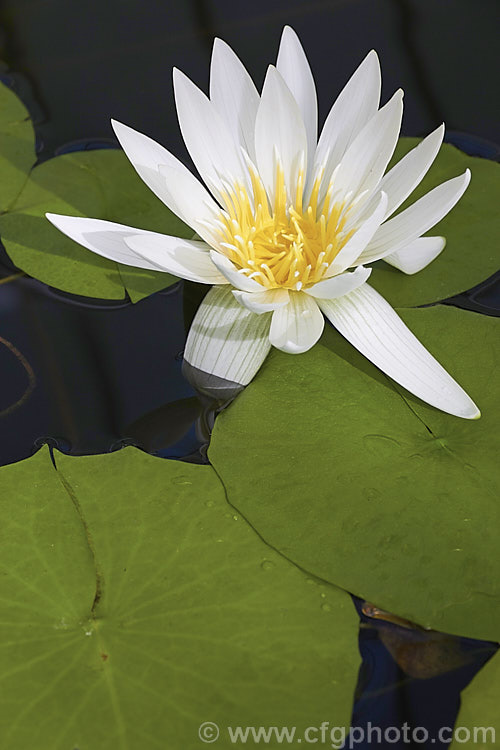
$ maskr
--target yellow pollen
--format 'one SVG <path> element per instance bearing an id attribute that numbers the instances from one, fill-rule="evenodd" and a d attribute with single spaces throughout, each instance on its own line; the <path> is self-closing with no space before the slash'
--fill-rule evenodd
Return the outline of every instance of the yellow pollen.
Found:
<path id="1" fill-rule="evenodd" d="M 225 208 L 215 222 L 220 238 L 221 251 L 233 262 L 240 272 L 254 279 L 266 289 L 285 288 L 297 291 L 318 282 L 324 277 L 331 263 L 353 233 L 344 231 L 349 209 L 345 202 L 331 204 L 333 185 L 329 185 L 324 198 L 319 203 L 319 195 L 322 174 L 318 175 L 312 187 L 308 203 L 304 206 L 304 187 L 305 179 L 303 170 L 299 171 L 293 203 L 288 200 L 283 170 L 279 164 L 276 175 L 274 204 L 271 206 L 261 179 L 254 169 L 250 169 L 251 193 L 243 186 L 239 184 L 232 189 L 228 187 L 222 193 Z"/>

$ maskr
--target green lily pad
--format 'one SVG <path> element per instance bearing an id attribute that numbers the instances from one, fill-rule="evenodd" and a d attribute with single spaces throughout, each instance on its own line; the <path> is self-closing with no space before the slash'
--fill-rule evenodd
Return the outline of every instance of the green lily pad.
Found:
<path id="1" fill-rule="evenodd" d="M 457 750 L 461 748 L 476 748 L 476 750 L 491 750 L 492 747 L 496 747 L 500 733 L 499 707 L 500 701 L 500 653 L 496 653 L 474 678 L 461 695 L 461 707 L 455 724 L 456 738 L 450 746 L 450 750 Z"/>
<path id="2" fill-rule="evenodd" d="M 199 748 L 198 727 L 204 722 L 216 722 L 221 729 L 217 747 L 232 748 L 227 726 L 296 726 L 298 733 L 327 719 L 340 726 L 349 724 L 358 664 L 356 614 L 347 593 L 307 575 L 267 546 L 227 502 L 221 485 L 212 467 L 157 459 L 130 448 L 109 455 L 77 458 L 56 454 L 56 472 L 45 448 L 29 460 L 0 469 L 1 513 L 2 618 L 1 623 L 3 710 L 0 715 L 2 746 L 14 750 L 59 750 Z"/>
<path id="3" fill-rule="evenodd" d="M 121 150 L 107 149 L 61 155 L 43 163 L 35 168 L 8 212 L 0 217 L 0 234 L 9 255 L 15 264 L 29 275 L 66 292 L 98 298 L 123 299 L 127 290 L 133 302 L 177 282 L 177 278 L 169 274 L 132 268 L 100 257 L 67 238 L 47 221 L 45 212 L 85 216 L 109 220 L 144 229 L 187 237 L 192 236 L 192 231 L 187 227 L 154 196 L 139 178 Z"/>
<path id="4" fill-rule="evenodd" d="M 500 196 L 500 174 L 498 164 L 480 158 L 470 157 L 449 144 L 444 144 L 426 177 L 399 210 L 402 210 L 440 183 L 464 172 L 466 168 L 471 168 L 472 180 L 464 195 L 450 213 L 427 234 L 431 236 L 445 236 L 448 242 L 441 255 L 426 268 L 414 275 L 406 275 L 382 261 L 376 262 L 369 282 L 395 307 L 408 307 L 434 303 L 470 289 L 487 278 L 498 270 L 498 246 L 500 235 L 500 217 L 498 211 Z M 403 137 L 398 144 L 393 163 L 399 159 L 421 140 Z"/>
<path id="5" fill-rule="evenodd" d="M 35 138 L 32 124 L 27 110 L 15 94 L 5 85 L 0 82 L 0 213 L 7 211 L 21 190 L 36 159 L 35 150 Z"/>
<path id="6" fill-rule="evenodd" d="M 404 618 L 447 633 L 494 640 L 500 638 L 500 560 L 498 554 L 499 503 L 497 438 L 498 418 L 499 321 L 443 305 L 431 308 L 399 311 L 410 328 L 474 398 L 484 414 L 479 421 L 467 421 L 439 412 L 399 389 L 329 326 L 319 344 L 303 355 L 289 355 L 273 350 L 257 377 L 216 421 L 208 456 L 226 487 L 228 498 L 270 545 L 305 569 Z"/>

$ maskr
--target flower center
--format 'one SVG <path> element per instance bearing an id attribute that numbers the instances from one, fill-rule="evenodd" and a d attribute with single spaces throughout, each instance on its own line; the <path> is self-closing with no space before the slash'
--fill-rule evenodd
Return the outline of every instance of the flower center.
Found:
<path id="1" fill-rule="evenodd" d="M 268 289 L 281 287 L 299 291 L 305 286 L 316 283 L 325 277 L 331 263 L 353 233 L 344 231 L 349 209 L 345 202 L 332 202 L 333 187 L 331 183 L 324 197 L 319 201 L 321 176 L 316 177 L 308 203 L 304 205 L 304 179 L 303 170 L 299 173 L 294 204 L 288 199 L 282 167 L 278 166 L 277 171 L 274 205 L 270 205 L 262 180 L 254 170 L 250 171 L 252 187 L 252 194 L 242 185 L 226 189 L 223 195 L 226 210 L 222 211 L 217 224 L 221 237 L 221 250 L 238 268 L 242 274 L 254 279 Z"/>

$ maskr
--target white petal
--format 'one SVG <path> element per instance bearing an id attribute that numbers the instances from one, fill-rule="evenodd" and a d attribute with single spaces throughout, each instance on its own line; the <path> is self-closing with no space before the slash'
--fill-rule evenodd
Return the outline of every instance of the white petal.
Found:
<path id="1" fill-rule="evenodd" d="M 256 315 L 242 307 L 234 298 L 230 289 L 216 286 L 211 289 L 202 302 L 195 316 L 189 332 L 183 358 L 191 365 L 207 373 L 241 385 L 247 385 L 254 377 L 270 350 L 269 336 L 270 314 Z"/>
<path id="2" fill-rule="evenodd" d="M 377 190 L 382 190 L 388 194 L 387 218 L 404 202 L 404 200 L 410 195 L 426 174 L 437 155 L 443 140 L 444 132 L 444 125 L 441 125 L 407 154 L 384 176 L 378 186 Z M 363 210 L 363 215 L 372 211 L 375 197 L 372 197 Z"/>
<path id="3" fill-rule="evenodd" d="M 133 251 L 125 242 L 126 238 L 140 234 L 154 235 L 156 233 L 144 232 L 143 230 L 103 220 L 60 215 L 47 213 L 46 218 L 63 233 L 86 248 L 103 257 L 123 264 L 151 270 L 169 270 L 160 268 L 157 264 Z"/>
<path id="4" fill-rule="evenodd" d="M 465 191 L 470 181 L 470 170 L 467 169 L 464 174 L 449 180 L 435 188 L 395 217 L 387 221 L 378 229 L 370 243 L 357 260 L 363 264 L 377 260 L 397 251 L 409 244 L 433 227 L 453 208 Z"/>
<path id="5" fill-rule="evenodd" d="M 295 200 L 295 190 L 300 169 L 307 154 L 307 141 L 305 127 L 297 103 L 279 73 L 273 66 L 269 66 L 265 80 L 256 120 L 255 139 L 257 167 L 272 203 L 274 196 L 274 185 L 276 177 L 276 153 L 283 167 L 286 186 L 290 200 Z"/>
<path id="6" fill-rule="evenodd" d="M 372 191 L 378 184 L 383 175 L 396 146 L 400 129 L 403 109 L 403 92 L 399 89 L 387 104 L 378 111 L 365 126 L 353 141 L 344 155 L 336 173 L 334 183 L 341 196 L 351 191 L 355 196 L 364 191 Z"/>
<path id="7" fill-rule="evenodd" d="M 387 203 L 387 195 L 382 192 L 377 206 L 370 217 L 365 220 L 364 222 L 351 237 L 337 255 L 327 270 L 325 276 L 331 276 L 341 272 L 354 264 L 361 265 L 362 261 L 358 260 L 380 226 L 385 216 Z"/>
<path id="8" fill-rule="evenodd" d="M 327 299 L 334 299 L 352 291 L 362 284 L 366 282 L 371 273 L 372 269 L 359 266 L 352 272 L 347 272 L 319 282 L 315 284 L 311 287 L 302 291 L 316 298 Z"/>
<path id="9" fill-rule="evenodd" d="M 299 107 L 305 127 L 307 139 L 307 151 L 311 165 L 317 142 L 317 99 L 314 79 L 306 56 L 295 31 L 289 26 L 284 26 L 277 59 L 276 68 L 283 78 Z"/>
<path id="10" fill-rule="evenodd" d="M 200 182 L 179 160 L 154 140 L 117 121 L 111 120 L 113 129 L 125 153 L 141 178 L 162 202 L 203 238 L 210 242 L 211 237 L 201 221 L 210 221 L 220 213 L 220 209 Z M 165 165 L 160 173 L 159 165 Z"/>
<path id="11" fill-rule="evenodd" d="M 384 372 L 409 391 L 433 406 L 454 415 L 469 419 L 479 418 L 480 414 L 476 406 L 465 392 L 451 377 L 409 330 L 389 304 L 370 285 L 366 284 L 336 300 L 318 300 L 319 305 L 327 317 L 342 335 L 365 356 Z"/>
<path id="12" fill-rule="evenodd" d="M 270 332 L 270 340 L 272 345 L 285 352 L 295 354 L 307 351 L 320 339 L 324 326 L 324 319 L 316 302 L 313 298 L 301 292 L 291 291 L 289 304 L 273 311 Z"/>
<path id="13" fill-rule="evenodd" d="M 221 208 L 217 205 L 203 185 L 187 170 L 181 171 L 169 165 L 159 165 L 158 173 L 163 182 L 170 190 L 172 197 L 172 203 L 175 201 L 177 215 L 185 221 L 204 240 L 213 247 L 218 247 L 221 237 L 215 225 L 221 214 Z"/>
<path id="14" fill-rule="evenodd" d="M 352 76 L 336 100 L 331 109 L 324 124 L 319 140 L 314 160 L 316 165 L 325 164 L 324 182 L 328 185 L 332 172 L 342 159 L 347 149 L 358 134 L 377 111 L 379 106 L 381 83 L 380 66 L 376 52 L 372 50 L 367 56 Z"/>
<path id="15" fill-rule="evenodd" d="M 227 125 L 236 143 L 244 147 L 251 159 L 255 161 L 255 150 L 254 141 L 255 121 L 259 100 L 259 94 L 250 76 L 241 62 L 232 49 L 223 41 L 217 38 L 214 41 L 211 63 L 210 78 L 210 99 Z"/>
<path id="16" fill-rule="evenodd" d="M 406 274 L 411 275 L 421 270 L 431 263 L 441 252 L 447 243 L 445 237 L 428 237 L 418 238 L 408 245 L 394 253 L 384 256 L 384 261 L 388 263 Z"/>
<path id="17" fill-rule="evenodd" d="M 199 173 L 209 188 L 216 197 L 222 200 L 221 193 L 222 185 L 221 180 L 225 179 L 233 185 L 237 180 L 242 184 L 247 185 L 248 173 L 239 146 L 235 142 L 226 124 L 214 106 L 202 91 L 179 70 L 174 68 L 173 78 L 175 98 L 179 123 L 186 146 Z"/>
<path id="18" fill-rule="evenodd" d="M 273 311 L 287 304 L 289 300 L 289 294 L 287 289 L 280 288 L 276 289 L 267 290 L 255 293 L 249 292 L 245 292 L 238 290 L 233 290 L 233 294 L 236 300 L 243 306 L 250 311 L 258 314 Z"/>
<path id="19" fill-rule="evenodd" d="M 156 265 L 158 269 L 166 271 L 182 278 L 200 283 L 211 284 L 227 284 L 226 280 L 213 263 L 210 256 L 210 249 L 205 243 L 186 240 L 162 234 L 144 233 L 124 238 L 125 244 L 135 253 Z"/>
<path id="20" fill-rule="evenodd" d="M 258 293 L 263 291 L 263 287 L 253 279 L 248 278 L 244 273 L 240 272 L 234 264 L 225 256 L 217 252 L 212 250 L 210 256 L 213 263 L 228 282 L 237 289 L 248 292 L 253 292 Z"/>

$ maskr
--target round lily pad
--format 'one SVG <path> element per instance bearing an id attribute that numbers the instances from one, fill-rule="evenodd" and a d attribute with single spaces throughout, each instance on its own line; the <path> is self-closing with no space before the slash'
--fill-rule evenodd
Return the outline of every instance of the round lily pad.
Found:
<path id="1" fill-rule="evenodd" d="M 255 380 L 217 419 L 208 455 L 224 484 L 229 499 L 270 545 L 309 571 L 401 617 L 449 633 L 494 640 L 500 637 L 499 480 L 497 445 L 498 415 L 499 321 L 446 306 L 399 311 L 410 328 L 474 398 L 484 414 L 478 421 L 462 420 L 427 406 L 384 376 L 329 326 L 319 344 L 303 355 L 289 355 L 273 350 Z"/>

